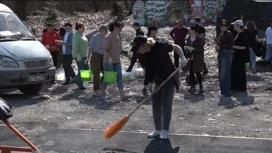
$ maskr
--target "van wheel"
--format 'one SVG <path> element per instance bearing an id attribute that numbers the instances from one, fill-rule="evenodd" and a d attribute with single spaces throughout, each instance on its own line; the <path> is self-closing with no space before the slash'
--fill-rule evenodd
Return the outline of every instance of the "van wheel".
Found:
<path id="1" fill-rule="evenodd" d="M 37 84 L 33 84 L 29 85 L 21 86 L 18 88 L 22 93 L 30 95 L 31 94 L 35 94 L 39 93 L 42 89 L 44 85 L 44 83 L 39 83 Z"/>

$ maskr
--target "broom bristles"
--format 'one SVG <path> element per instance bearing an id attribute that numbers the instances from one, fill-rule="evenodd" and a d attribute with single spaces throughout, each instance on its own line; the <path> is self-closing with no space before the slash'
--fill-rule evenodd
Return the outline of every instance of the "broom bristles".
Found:
<path id="1" fill-rule="evenodd" d="M 129 119 L 129 116 L 127 115 L 125 116 L 118 121 L 110 125 L 104 132 L 104 138 L 107 139 L 111 138 L 113 136 L 117 133 L 119 132 Z"/>

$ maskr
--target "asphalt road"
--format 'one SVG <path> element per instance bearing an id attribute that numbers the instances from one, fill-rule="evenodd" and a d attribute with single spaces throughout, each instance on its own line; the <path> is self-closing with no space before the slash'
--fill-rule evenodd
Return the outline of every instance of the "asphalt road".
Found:
<path id="1" fill-rule="evenodd" d="M 189 135 L 180 135 L 170 134 L 169 140 L 149 139 L 146 137 L 146 133 L 124 132 L 120 132 L 112 138 L 106 141 L 102 136 L 102 131 L 93 130 L 60 129 L 52 129 L 54 130 L 49 130 L 39 136 L 31 137 L 35 144 L 39 146 L 39 152 L 42 153 L 271 153 L 272 147 L 271 143 L 272 139 L 260 139 L 248 138 L 228 137 Z M 18 145 L 23 147 L 23 143 L 10 132 L 6 127 L 0 126 L 0 136 L 1 134 L 0 144 Z"/>

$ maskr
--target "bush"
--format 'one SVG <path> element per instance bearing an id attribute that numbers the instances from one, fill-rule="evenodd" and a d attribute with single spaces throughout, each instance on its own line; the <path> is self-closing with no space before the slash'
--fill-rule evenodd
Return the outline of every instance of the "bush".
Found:
<path id="1" fill-rule="evenodd" d="M 59 22 L 58 17 L 57 2 L 51 1 L 47 2 L 45 2 L 44 12 L 46 16 L 45 20 L 45 24 L 51 24 L 56 25 L 60 24 L 57 22 Z"/>
<path id="2" fill-rule="evenodd" d="M 112 14 L 112 16 L 116 16 L 118 19 L 119 20 L 123 20 L 125 16 L 126 13 L 127 15 L 127 10 L 123 1 L 115 1 L 112 6 L 111 16 Z"/>

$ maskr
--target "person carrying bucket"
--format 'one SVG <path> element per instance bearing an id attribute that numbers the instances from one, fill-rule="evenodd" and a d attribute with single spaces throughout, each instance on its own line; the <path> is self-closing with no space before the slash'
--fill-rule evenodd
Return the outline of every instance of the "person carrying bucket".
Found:
<path id="1" fill-rule="evenodd" d="M 117 84 L 120 94 L 121 100 L 126 100 L 127 98 L 127 96 L 125 96 L 123 88 L 122 75 L 122 71 L 120 58 L 121 48 L 121 41 L 119 35 L 122 30 L 123 26 L 123 23 L 117 21 L 113 21 L 109 26 L 109 31 L 112 32 L 108 35 L 107 35 L 104 46 L 103 69 L 104 67 L 104 79 L 101 88 L 101 95 L 104 100 L 105 98 L 105 94 L 108 82 L 106 72 L 113 71 L 116 73 L 117 73 L 116 80 L 117 78 Z"/>
<path id="2" fill-rule="evenodd" d="M 87 63 L 90 61 L 90 66 L 93 72 L 93 83 L 94 95 L 97 96 L 99 95 L 100 85 L 101 84 L 100 77 L 100 72 L 104 73 L 103 72 L 103 59 L 104 49 L 103 49 L 105 41 L 105 36 L 107 35 L 108 31 L 108 30 L 107 26 L 103 25 L 101 27 L 100 25 L 99 31 L 98 33 L 91 37 L 91 39 L 89 43 L 89 48 L 86 61 L 84 62 Z"/>
<path id="3" fill-rule="evenodd" d="M 138 53 L 138 58 L 145 60 L 146 73 L 148 78 L 152 78 L 155 83 L 156 87 L 157 87 L 173 73 L 176 71 L 175 66 L 169 54 L 171 52 L 174 50 L 179 56 L 181 60 L 180 67 L 185 66 L 187 62 L 182 50 L 178 45 L 174 44 L 170 44 L 160 40 L 156 40 L 153 38 L 149 38 L 142 36 L 137 36 L 133 42 L 134 46 Z M 148 138 L 160 137 L 162 139 L 168 139 L 168 134 L 170 123 L 172 111 L 172 105 L 174 93 L 174 88 L 179 89 L 180 83 L 179 73 L 176 73 L 172 78 L 163 85 L 159 91 L 152 96 L 152 106 L 155 128 L 155 129 L 152 133 L 148 134 Z"/>

